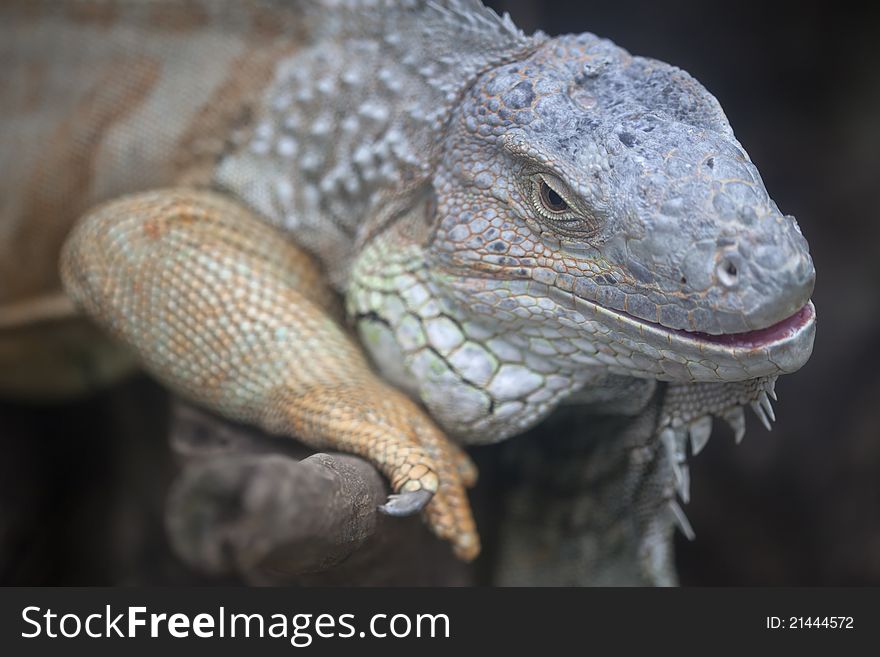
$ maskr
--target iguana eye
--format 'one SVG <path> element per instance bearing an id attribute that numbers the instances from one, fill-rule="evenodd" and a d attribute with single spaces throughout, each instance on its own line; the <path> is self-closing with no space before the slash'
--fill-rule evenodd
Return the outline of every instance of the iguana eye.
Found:
<path id="1" fill-rule="evenodd" d="M 536 214 L 555 223 L 560 222 L 569 222 L 578 218 L 578 214 L 566 199 L 564 190 L 565 186 L 557 179 L 549 174 L 540 173 L 532 176 L 532 185 L 531 198 Z"/>
<path id="2" fill-rule="evenodd" d="M 595 234 L 598 229 L 598 224 L 593 215 L 579 203 L 570 201 L 570 193 L 565 183 L 553 174 L 543 172 L 532 174 L 529 180 L 530 188 L 527 193 L 533 210 L 548 230 L 561 237 L 580 240 L 589 238 Z"/>
<path id="3" fill-rule="evenodd" d="M 564 199 L 543 180 L 540 180 L 540 199 L 544 206 L 549 212 L 556 213 L 562 213 L 568 210 L 568 205 Z"/>

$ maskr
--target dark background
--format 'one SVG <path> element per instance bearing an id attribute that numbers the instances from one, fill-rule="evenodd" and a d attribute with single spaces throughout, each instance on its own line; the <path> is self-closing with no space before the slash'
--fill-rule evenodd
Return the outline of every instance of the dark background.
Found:
<path id="1" fill-rule="evenodd" d="M 692 502 L 685 508 L 698 537 L 693 544 L 678 538 L 677 559 L 683 585 L 734 584 L 880 584 L 880 341 L 880 224 L 876 207 L 880 186 L 880 24 L 866 12 L 840 4 L 709 2 L 694 0 L 596 0 L 571 3 L 509 0 L 489 2 L 496 9 L 509 11 L 521 28 L 556 33 L 590 31 L 608 38 L 635 54 L 651 56 L 685 68 L 719 98 L 739 138 L 763 175 L 768 190 L 784 212 L 795 215 L 810 243 L 818 274 L 815 296 L 819 325 L 813 358 L 799 373 L 779 380 L 778 422 L 770 435 L 751 417 L 746 439 L 738 448 L 727 429 L 718 429 L 704 452 L 691 461 Z M 168 554 L 161 527 L 164 484 L 171 470 L 164 440 L 166 396 L 153 383 L 142 376 L 87 401 L 49 407 L 0 404 L 0 584 L 81 584 L 184 581 L 189 576 Z"/>

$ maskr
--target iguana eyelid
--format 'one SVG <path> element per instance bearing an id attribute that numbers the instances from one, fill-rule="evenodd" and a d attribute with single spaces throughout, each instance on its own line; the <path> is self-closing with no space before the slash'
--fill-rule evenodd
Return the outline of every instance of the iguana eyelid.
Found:
<path id="1" fill-rule="evenodd" d="M 502 141 L 502 148 L 518 162 L 525 180 L 524 193 L 538 219 L 553 226 L 569 226 L 566 236 L 583 238 L 594 235 L 600 227 L 592 212 L 580 202 L 560 176 L 550 170 L 550 158 L 543 155 L 540 151 L 523 139 L 513 135 L 506 135 Z M 545 183 L 564 200 L 569 207 L 566 212 L 557 213 L 546 210 L 540 200 L 539 187 L 541 182 Z M 583 224 L 583 230 L 571 230 L 576 222 Z"/>
<path id="2" fill-rule="evenodd" d="M 529 187 L 528 196 L 533 210 L 542 222 L 548 224 L 550 229 L 555 229 L 562 237 L 577 238 L 582 239 L 594 235 L 598 230 L 599 226 L 589 213 L 584 211 L 581 204 L 574 200 L 567 185 L 556 175 L 545 171 L 540 171 L 529 176 Z M 559 212 L 553 212 L 546 208 L 541 198 L 540 188 L 542 183 L 546 185 L 562 198 L 568 206 L 566 210 Z"/>
<path id="3" fill-rule="evenodd" d="M 574 203 L 570 200 L 566 185 L 556 176 L 550 173 L 544 172 L 537 174 L 536 183 L 542 182 L 561 197 L 568 207 L 567 210 L 558 213 L 554 213 L 554 216 L 562 216 L 569 212 L 577 214 Z"/>

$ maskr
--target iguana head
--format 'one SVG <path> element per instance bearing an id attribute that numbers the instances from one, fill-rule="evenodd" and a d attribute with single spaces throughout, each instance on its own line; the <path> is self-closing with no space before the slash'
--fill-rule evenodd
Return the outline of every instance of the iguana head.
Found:
<path id="1" fill-rule="evenodd" d="M 486 71 L 470 88 L 452 117 L 435 183 L 436 219 L 426 256 L 442 288 L 476 321 L 507 328 L 511 334 L 537 327 L 552 342 L 554 329 L 617 373 L 680 381 L 732 381 L 796 371 L 810 357 L 815 329 L 815 311 L 809 300 L 816 276 L 806 243 L 794 218 L 783 214 L 769 196 L 758 172 L 737 140 L 716 99 L 686 72 L 655 60 L 634 57 L 607 41 L 587 34 L 549 39 L 531 57 Z"/>

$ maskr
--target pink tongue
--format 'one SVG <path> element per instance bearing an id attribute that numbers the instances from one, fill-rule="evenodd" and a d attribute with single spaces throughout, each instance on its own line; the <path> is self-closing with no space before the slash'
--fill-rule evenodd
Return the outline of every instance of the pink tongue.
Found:
<path id="1" fill-rule="evenodd" d="M 713 343 L 734 346 L 754 347 L 778 341 L 792 335 L 812 318 L 813 312 L 811 306 L 807 304 L 794 314 L 774 325 L 763 329 L 740 333 L 714 335 L 696 332 L 681 331 L 684 335 L 697 336 L 701 339 Z"/>

